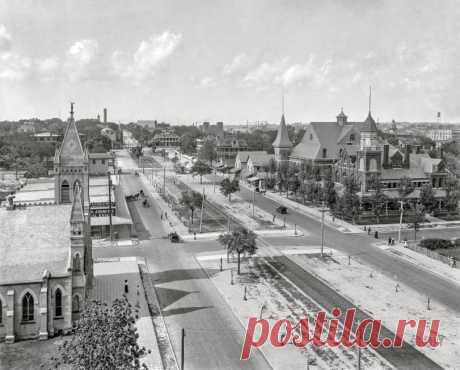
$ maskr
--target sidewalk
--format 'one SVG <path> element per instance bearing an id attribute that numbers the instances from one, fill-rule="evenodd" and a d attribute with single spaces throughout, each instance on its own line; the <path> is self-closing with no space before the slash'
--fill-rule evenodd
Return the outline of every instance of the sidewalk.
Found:
<path id="1" fill-rule="evenodd" d="M 402 245 L 398 246 L 388 246 L 386 242 L 382 242 L 380 243 L 374 243 L 374 246 L 387 251 L 425 270 L 430 273 L 438 276 L 444 279 L 460 285 L 460 269 L 453 268 L 442 262 L 438 261 L 420 253 L 414 251 L 408 248 L 404 248 Z"/>
<path id="2" fill-rule="evenodd" d="M 116 262 L 102 262 L 94 264 L 94 273 L 95 287 L 93 291 L 94 298 L 101 301 L 109 303 L 118 298 L 121 298 L 124 292 L 124 288 L 125 280 L 127 280 L 129 289 L 127 296 L 131 304 L 135 305 L 139 305 L 139 317 L 136 322 L 137 331 L 139 335 L 138 344 L 151 351 L 141 359 L 141 363 L 145 363 L 149 369 L 162 370 L 163 368 L 162 361 L 153 324 L 152 318 L 149 313 L 147 302 L 146 303 L 144 288 L 140 278 L 138 263 L 134 256 L 134 261 L 128 260 Z"/>

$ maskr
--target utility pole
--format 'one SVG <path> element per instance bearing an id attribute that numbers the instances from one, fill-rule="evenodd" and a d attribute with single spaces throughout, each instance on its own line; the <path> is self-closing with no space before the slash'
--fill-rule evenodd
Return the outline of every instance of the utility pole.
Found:
<path id="1" fill-rule="evenodd" d="M 403 206 L 404 202 L 403 201 L 399 201 L 399 202 L 401 206 L 400 211 L 400 224 L 398 234 L 398 243 L 401 243 L 401 233 L 402 227 L 403 213 L 404 209 Z"/>
<path id="2" fill-rule="evenodd" d="M 321 211 L 322 215 L 321 220 L 321 256 L 323 259 L 324 255 L 324 216 L 325 218 L 324 214 L 326 211 L 325 204 L 323 200 Z"/>
<path id="3" fill-rule="evenodd" d="M 114 240 L 113 239 L 113 235 L 112 218 L 112 210 L 111 191 L 112 187 L 111 174 L 109 170 L 107 174 L 108 178 L 108 190 L 109 208 L 109 220 L 110 230 L 109 228 L 110 236 L 110 241 Z"/>
<path id="4" fill-rule="evenodd" d="M 163 173 L 164 171 L 163 176 L 163 194 L 165 194 L 165 188 L 166 172 L 166 164 L 164 164 Z"/>
<path id="5" fill-rule="evenodd" d="M 204 210 L 205 194 L 205 190 L 203 186 L 203 191 L 201 204 L 200 221 L 199 232 L 202 233 L 202 228 L 203 214 Z"/>
<path id="6" fill-rule="evenodd" d="M 255 186 L 253 190 L 252 205 L 252 217 L 256 216 L 255 215 Z"/>
<path id="7" fill-rule="evenodd" d="M 186 329 L 182 328 L 181 337 L 181 370 L 185 370 L 184 369 L 185 351 L 184 344 L 185 346 L 185 330 Z"/>

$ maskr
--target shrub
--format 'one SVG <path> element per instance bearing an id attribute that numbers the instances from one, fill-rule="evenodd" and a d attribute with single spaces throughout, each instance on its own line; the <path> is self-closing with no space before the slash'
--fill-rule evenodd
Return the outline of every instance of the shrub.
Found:
<path id="1" fill-rule="evenodd" d="M 442 249 L 446 249 L 451 248 L 455 245 L 449 240 L 443 239 L 432 238 L 430 239 L 425 239 L 420 241 L 419 245 L 430 250 Z"/>

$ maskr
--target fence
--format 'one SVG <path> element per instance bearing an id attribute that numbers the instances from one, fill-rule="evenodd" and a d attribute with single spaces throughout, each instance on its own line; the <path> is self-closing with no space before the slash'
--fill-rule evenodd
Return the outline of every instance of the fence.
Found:
<path id="1" fill-rule="evenodd" d="M 449 265 L 450 266 L 452 266 L 452 258 L 447 256 L 442 255 L 434 251 L 432 251 L 426 248 L 413 244 L 408 244 L 407 247 L 408 248 L 418 253 L 423 254 L 430 258 L 437 260 Z M 452 267 L 454 267 L 458 268 L 456 264 Z"/>

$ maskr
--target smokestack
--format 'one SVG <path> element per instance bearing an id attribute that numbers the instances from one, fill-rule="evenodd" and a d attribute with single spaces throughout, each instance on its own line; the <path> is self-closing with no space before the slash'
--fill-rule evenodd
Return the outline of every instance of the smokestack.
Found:
<path id="1" fill-rule="evenodd" d="M 107 124 L 107 108 L 104 108 L 103 112 L 103 116 L 104 124 Z"/>
<path id="2" fill-rule="evenodd" d="M 411 145 L 407 144 L 405 150 L 404 166 L 407 168 L 411 167 L 410 166 L 410 159 Z"/>
<path id="3" fill-rule="evenodd" d="M 388 168 L 389 166 L 389 144 L 384 144 L 383 163 L 383 168 Z"/>

